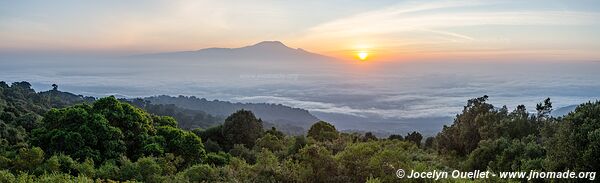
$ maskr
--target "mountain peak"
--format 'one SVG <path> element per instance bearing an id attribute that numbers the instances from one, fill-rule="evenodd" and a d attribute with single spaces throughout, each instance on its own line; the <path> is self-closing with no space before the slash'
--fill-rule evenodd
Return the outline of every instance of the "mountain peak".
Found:
<path id="1" fill-rule="evenodd" d="M 249 47 L 277 47 L 290 48 L 281 42 L 279 41 L 264 41 L 260 42 Z"/>
<path id="2" fill-rule="evenodd" d="M 329 59 L 328 57 L 313 53 L 307 51 L 299 48 L 295 49 L 287 46 L 283 43 L 279 41 L 263 41 L 252 45 L 236 48 L 207 48 L 194 51 L 173 52 L 154 54 L 147 55 L 146 57 L 150 58 L 158 56 L 163 57 L 178 57 L 188 59 L 198 59 L 202 58 L 209 59 L 239 60 L 243 59 L 266 60 L 264 59 L 279 60 L 306 60 L 325 59 Z"/>

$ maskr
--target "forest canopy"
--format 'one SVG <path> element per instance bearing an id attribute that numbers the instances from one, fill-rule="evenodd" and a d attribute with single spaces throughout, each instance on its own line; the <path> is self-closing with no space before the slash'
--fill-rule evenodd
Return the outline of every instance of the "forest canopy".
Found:
<path id="1" fill-rule="evenodd" d="M 488 95 L 468 100 L 464 108 L 455 118 L 453 123 L 434 136 L 426 137 L 415 131 L 405 135 L 393 134 L 386 138 L 379 138 L 370 133 L 346 133 L 338 131 L 333 124 L 323 121 L 315 121 L 305 134 L 294 136 L 285 134 L 275 127 L 268 127 L 249 110 L 238 110 L 224 118 L 199 117 L 186 122 L 187 127 L 194 126 L 195 121 L 211 125 L 205 128 L 183 129 L 175 118 L 163 114 L 189 115 L 166 110 L 167 108 L 142 101 L 119 100 L 112 96 L 98 99 L 58 91 L 57 86 L 50 91 L 35 92 L 27 82 L 17 82 L 10 85 L 0 81 L 0 182 L 84 182 L 107 181 L 175 182 L 420 182 L 430 180 L 398 179 L 395 174 L 398 169 L 425 171 L 441 170 L 536 171 L 580 171 L 597 172 L 600 167 L 600 101 L 580 104 L 573 112 L 561 117 L 551 117 L 552 103 L 549 98 L 541 101 L 531 113 L 522 104 L 511 110 L 505 106 L 497 107 L 488 102 Z M 443 179 L 442 182 L 455 182 L 478 181 L 469 179 Z M 494 182 L 526 181 L 493 179 Z M 551 179 L 541 179 L 536 181 L 545 182 Z M 200 110 L 193 113 L 202 114 Z"/>

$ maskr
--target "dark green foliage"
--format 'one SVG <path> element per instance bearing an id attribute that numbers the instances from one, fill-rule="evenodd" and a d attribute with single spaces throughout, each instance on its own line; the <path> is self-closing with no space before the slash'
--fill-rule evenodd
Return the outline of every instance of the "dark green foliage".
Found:
<path id="1" fill-rule="evenodd" d="M 223 166 L 229 164 L 229 162 L 232 156 L 230 154 L 220 151 L 222 152 L 214 153 L 208 153 L 205 161 L 203 161 L 207 164 L 218 166 Z"/>
<path id="2" fill-rule="evenodd" d="M 209 139 L 204 142 L 205 150 L 208 152 L 218 152 L 223 150 L 217 142 L 213 141 L 210 139 Z"/>
<path id="3" fill-rule="evenodd" d="M 361 141 L 365 142 L 368 141 L 374 140 L 378 140 L 378 138 L 371 132 L 366 132 L 364 136 L 363 135 Z"/>
<path id="4" fill-rule="evenodd" d="M 494 118 L 497 112 L 496 112 L 491 104 L 486 103 L 488 97 L 487 95 L 482 97 L 469 100 L 464 108 L 462 113 L 457 116 L 451 126 L 444 126 L 442 132 L 437 135 L 438 147 L 441 152 L 450 154 L 455 153 L 459 155 L 467 155 L 477 147 L 477 145 L 481 139 L 481 135 L 479 133 L 479 129 L 483 123 L 495 123 L 500 120 Z"/>
<path id="5" fill-rule="evenodd" d="M 395 141 L 372 141 L 360 143 L 354 143 L 349 145 L 342 151 L 335 155 L 335 159 L 339 164 L 341 177 L 349 179 L 347 182 L 363 182 L 372 176 L 381 178 L 385 182 L 394 182 L 398 180 L 395 173 L 398 168 L 402 168 L 406 170 L 426 170 L 434 168 L 438 168 L 438 163 L 430 162 L 434 157 L 427 156 L 427 154 L 412 143 L 394 140 Z M 420 163 L 426 162 L 425 165 L 420 165 Z"/>
<path id="6" fill-rule="evenodd" d="M 262 149 L 257 156 L 257 161 L 253 168 L 253 171 L 256 172 L 256 176 L 252 182 L 281 182 L 283 178 L 280 171 L 279 162 L 276 156 L 270 151 L 266 149 Z"/>
<path id="7" fill-rule="evenodd" d="M 494 171 L 519 171 L 542 170 L 542 161 L 545 154 L 543 147 L 535 142 L 535 137 L 530 136 L 520 140 L 516 139 L 511 141 L 503 137 L 495 140 L 485 140 L 480 143 L 479 147 L 470 154 L 465 164 L 465 168 L 469 170 L 484 170 L 489 168 Z"/>
<path id="8" fill-rule="evenodd" d="M 98 178 L 105 179 L 118 180 L 120 179 L 120 175 L 119 177 L 121 171 L 119 167 L 112 162 L 107 162 L 97 168 L 96 174 Z"/>
<path id="9" fill-rule="evenodd" d="M 433 148 L 435 139 L 434 137 L 430 137 L 426 138 L 424 146 L 424 148 L 428 149 Z"/>
<path id="10" fill-rule="evenodd" d="M 282 140 L 275 136 L 270 134 L 271 133 L 266 133 L 264 136 L 256 140 L 256 146 L 259 150 L 260 149 L 264 148 L 270 150 L 271 152 L 275 152 L 283 150 L 285 148 Z"/>
<path id="11" fill-rule="evenodd" d="M 547 118 L 550 114 L 552 110 L 552 103 L 550 100 L 550 98 L 546 98 L 543 102 L 536 105 L 537 117 L 538 118 Z"/>
<path id="12" fill-rule="evenodd" d="M 393 134 L 389 136 L 388 139 L 391 140 L 404 140 L 404 137 L 401 135 L 395 134 Z"/>
<path id="13" fill-rule="evenodd" d="M 214 182 L 218 181 L 220 177 L 219 174 L 218 170 L 208 165 L 204 164 L 200 165 L 195 165 L 183 171 L 180 176 L 183 176 L 185 181 L 194 182 Z"/>
<path id="14" fill-rule="evenodd" d="M 506 106 L 496 110 L 493 105 L 486 103 L 488 96 L 481 97 L 469 100 L 462 113 L 458 115 L 451 126 L 444 126 L 443 130 L 437 136 L 435 140 L 437 145 L 437 149 L 442 153 L 449 154 L 456 154 L 462 156 L 467 155 L 476 148 L 481 140 L 493 140 L 503 137 L 509 139 L 519 139 L 527 136 L 531 134 L 535 135 L 539 135 L 541 127 L 541 120 L 547 118 L 548 112 L 539 112 L 545 115 L 532 116 L 528 114 L 524 106 L 520 104 L 513 112 L 508 112 Z M 551 110 L 551 104 L 549 99 L 546 98 L 544 108 L 539 110 L 547 111 Z"/>
<path id="15" fill-rule="evenodd" d="M 413 143 L 417 145 L 417 147 L 419 147 L 421 146 L 421 142 L 423 137 L 419 132 L 413 131 L 412 133 L 408 133 L 406 137 L 404 138 L 405 140 Z"/>
<path id="16" fill-rule="evenodd" d="M 321 142 L 326 141 L 332 141 L 337 138 L 338 138 L 338 132 L 334 126 L 333 125 L 323 121 L 320 121 L 312 125 L 308 132 L 307 136 Z"/>
<path id="17" fill-rule="evenodd" d="M 32 132 L 32 143 L 42 148 L 50 154 L 63 153 L 80 160 L 91 158 L 98 163 L 108 159 L 116 158 L 122 155 L 126 147 L 123 140 L 123 136 L 120 129 L 115 127 L 111 126 L 104 116 L 95 112 L 91 106 L 85 104 L 59 110 L 53 109 L 45 115 L 43 127 L 36 129 Z"/>
<path id="18" fill-rule="evenodd" d="M 510 112 L 506 107 L 496 108 L 486 103 L 487 96 L 470 100 L 451 126 L 447 126 L 435 137 L 425 139 L 423 148 L 419 148 L 423 136 L 417 132 L 410 133 L 405 137 L 393 134 L 386 140 L 377 139 L 371 132 L 364 135 L 338 132 L 333 125 L 322 121 L 313 125 L 306 136 L 289 137 L 273 127 L 263 132 L 263 123 L 249 111 L 242 110 L 230 115 L 223 125 L 189 131 L 178 128 L 177 117 L 157 116 L 110 97 L 101 99 L 94 103 L 88 102 L 86 98 L 58 91 L 57 85 L 51 91 L 36 93 L 27 82 L 14 83 L 10 86 L 0 81 L 0 182 L 102 182 L 125 181 L 160 182 L 396 182 L 435 182 L 427 179 L 415 180 L 399 179 L 394 175 L 397 169 L 421 171 L 443 170 L 450 171 L 454 169 L 467 170 L 516 171 L 598 171 L 600 162 L 600 102 L 589 102 L 581 105 L 573 112 L 561 118 L 551 118 L 552 104 L 548 98 L 536 106 L 537 113 L 529 113 L 522 104 Z M 136 100 L 129 102 L 147 109 L 155 107 L 157 111 L 182 116 L 190 116 L 183 110 L 162 106 L 156 106 Z M 460 179 L 456 180 L 440 180 L 444 182 L 466 182 L 474 180 Z M 484 181 L 498 182 L 498 178 Z M 508 182 L 525 180 L 502 180 Z M 555 180 L 533 180 L 542 182 Z"/>
<path id="19" fill-rule="evenodd" d="M 567 114 L 556 126 L 555 133 L 548 137 L 547 145 L 548 149 L 548 155 L 545 162 L 545 167 L 550 170 L 560 171 L 565 170 L 590 171 L 600 171 L 600 101 L 583 103 L 576 108 L 574 112 Z"/>
<path id="20" fill-rule="evenodd" d="M 12 182 L 16 182 L 15 176 L 11 173 L 8 171 L 4 170 L 0 170 L 0 182 L 7 183 Z"/>
<path id="21" fill-rule="evenodd" d="M 18 155 L 14 161 L 14 168 L 21 171 L 26 171 L 30 172 L 34 171 L 37 167 L 41 166 L 44 160 L 44 153 L 41 148 L 35 147 L 30 149 L 26 148 L 22 148 L 18 151 Z"/>
<path id="22" fill-rule="evenodd" d="M 294 142 L 292 146 L 288 149 L 288 154 L 296 154 L 298 153 L 300 149 L 304 148 L 307 144 L 307 139 L 303 136 L 297 136 L 295 137 L 294 138 Z"/>
<path id="23" fill-rule="evenodd" d="M 218 146 L 218 148 L 213 145 L 210 146 L 212 146 L 210 151 L 208 152 L 216 152 L 220 151 L 216 149 L 219 149 L 226 150 L 226 142 L 225 138 L 223 134 L 223 125 L 218 125 L 205 129 L 207 130 L 195 129 L 193 132 L 206 141 L 211 141 L 211 143 L 216 143 Z"/>
<path id="24" fill-rule="evenodd" d="M 98 100 L 91 106 L 84 104 L 58 110 L 54 108 L 45 115 L 43 127 L 34 130 L 32 142 L 46 150 L 49 154 L 63 153 L 81 161 L 88 158 L 101 164 L 106 160 L 115 159 L 124 156 L 134 159 L 147 155 L 161 156 L 165 153 L 172 153 L 185 159 L 188 165 L 201 162 L 205 157 L 204 147 L 200 138 L 193 133 L 177 128 L 177 122 L 171 117 L 152 116 L 145 112 L 128 104 L 120 102 L 113 97 L 109 97 Z"/>
<path id="25" fill-rule="evenodd" d="M 168 126 L 177 128 L 178 127 L 178 123 L 177 122 L 173 117 L 167 116 L 157 116 L 152 116 L 152 117 L 154 124 L 152 125 L 157 126 Z"/>
<path id="26" fill-rule="evenodd" d="M 77 171 L 79 175 L 82 175 L 88 177 L 95 177 L 96 172 L 94 166 L 95 168 L 94 162 L 93 160 L 88 158 L 83 162 L 75 165 L 74 167 Z"/>
<path id="27" fill-rule="evenodd" d="M 119 128 L 123 135 L 123 140 L 127 148 L 126 155 L 135 159 L 144 155 L 144 147 L 148 142 L 151 136 L 155 135 L 156 131 L 153 124 L 151 115 L 129 104 L 120 102 L 116 98 L 111 96 L 97 100 L 94 104 L 93 107 L 94 112 L 100 114 L 106 118 L 111 126 Z"/>
<path id="28" fill-rule="evenodd" d="M 306 177 L 306 182 L 334 182 L 339 174 L 338 170 L 338 166 L 337 162 L 333 158 L 331 152 L 325 148 L 321 146 L 315 145 L 311 145 L 304 148 L 300 150 L 299 155 L 301 164 L 306 167 L 310 170 L 310 176 Z"/>
<path id="29" fill-rule="evenodd" d="M 25 142 L 25 138 L 27 133 L 23 127 L 17 126 L 11 124 L 7 124 L 4 122 L 0 120 L 0 140 L 2 140 L 6 141 L 7 146 L 9 144 L 13 145 Z"/>
<path id="30" fill-rule="evenodd" d="M 136 162 L 132 162 L 128 159 L 124 158 L 120 160 L 121 167 L 117 167 L 111 164 L 106 164 L 100 167 L 103 176 L 113 177 L 117 176 L 118 177 L 112 180 L 136 180 L 146 182 L 164 182 L 163 171 L 163 167 L 158 162 L 157 158 L 153 157 L 140 157 Z M 104 173 L 118 171 L 117 175 L 111 174 L 104 175 Z"/>
<path id="31" fill-rule="evenodd" d="M 282 139 L 286 136 L 285 135 L 283 132 L 279 131 L 274 127 L 271 127 L 271 129 L 265 131 L 265 134 L 269 134 L 274 136 L 278 138 L 278 139 Z"/>
<path id="32" fill-rule="evenodd" d="M 139 173 L 141 176 L 143 181 L 146 182 L 159 182 L 159 177 L 162 173 L 162 169 L 160 166 L 153 157 L 143 157 L 145 158 L 140 158 L 136 163 L 138 167 L 140 172 Z"/>
<path id="33" fill-rule="evenodd" d="M 242 144 L 237 144 L 228 152 L 233 156 L 238 157 L 243 159 L 247 162 L 251 164 L 254 164 L 256 161 L 256 156 L 255 152 L 247 148 Z"/>
<path id="34" fill-rule="evenodd" d="M 254 147 L 255 141 L 262 136 L 263 132 L 262 120 L 256 118 L 252 112 L 244 110 L 239 110 L 228 117 L 225 121 L 222 128 L 222 133 L 226 141 L 225 143 L 226 149 L 232 148 L 234 144 L 243 144 L 247 147 L 251 148 Z"/>
<path id="35" fill-rule="evenodd" d="M 161 140 L 160 141 L 166 152 L 169 152 L 182 157 L 186 160 L 186 163 L 191 164 L 199 163 L 205 158 L 206 154 L 205 150 L 200 138 L 191 132 L 182 130 L 178 128 L 167 126 L 158 127 L 158 133 L 157 133 Z"/>

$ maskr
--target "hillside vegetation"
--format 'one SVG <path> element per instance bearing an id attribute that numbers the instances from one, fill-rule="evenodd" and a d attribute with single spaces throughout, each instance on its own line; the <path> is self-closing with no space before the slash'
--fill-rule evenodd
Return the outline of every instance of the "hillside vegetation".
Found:
<path id="1" fill-rule="evenodd" d="M 27 82 L 7 84 L 0 81 L 0 182 L 102 182 L 123 181 L 156 182 L 435 182 L 430 179 L 398 179 L 395 173 L 398 169 L 421 171 L 446 170 L 530 171 L 597 171 L 600 167 L 600 102 L 590 102 L 579 105 L 575 110 L 562 118 L 551 117 L 552 104 L 549 98 L 537 105 L 535 112 L 531 113 L 521 105 L 512 110 L 487 103 L 488 96 L 470 99 L 451 126 L 445 126 L 437 136 L 424 139 L 419 132 L 392 135 L 385 139 L 379 139 L 371 133 L 360 134 L 339 132 L 332 124 L 322 121 L 311 124 L 304 135 L 293 136 L 287 135 L 274 127 L 266 129 L 263 119 L 257 117 L 253 110 L 235 110 L 222 119 L 197 111 L 175 110 L 183 113 L 170 111 L 171 106 L 162 106 L 140 101 L 120 101 L 113 97 L 97 99 L 75 95 L 58 91 L 56 87 L 50 91 L 36 93 Z M 439 182 L 496 182 L 527 181 L 491 179 L 476 180 L 462 179 L 443 179 Z M 186 124 L 190 129 L 183 129 L 176 119 L 167 115 L 174 115 L 188 122 L 205 121 L 203 125 Z M 541 182 L 554 180 L 533 180 Z"/>

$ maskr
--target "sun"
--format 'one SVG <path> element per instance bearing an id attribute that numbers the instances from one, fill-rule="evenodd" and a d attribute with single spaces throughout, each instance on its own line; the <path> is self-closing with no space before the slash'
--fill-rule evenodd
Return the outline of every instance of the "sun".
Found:
<path id="1" fill-rule="evenodd" d="M 363 51 L 359 51 L 357 54 L 357 55 L 359 59 L 364 61 L 365 60 L 366 60 L 369 55 L 368 52 Z"/>

